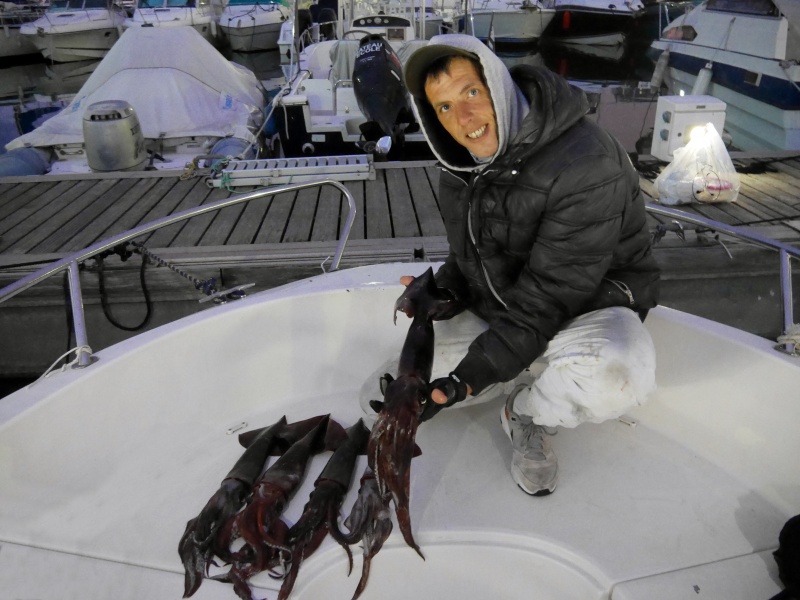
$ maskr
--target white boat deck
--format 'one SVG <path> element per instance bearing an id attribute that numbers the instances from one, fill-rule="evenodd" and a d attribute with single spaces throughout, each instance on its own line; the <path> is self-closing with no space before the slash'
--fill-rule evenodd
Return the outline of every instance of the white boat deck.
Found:
<path id="1" fill-rule="evenodd" d="M 597 600 L 766 599 L 781 590 L 772 554 L 784 521 L 800 511 L 800 482 L 794 465 L 800 446 L 796 433 L 800 364 L 762 339 L 660 307 L 647 318 L 658 355 L 658 390 L 649 403 L 619 420 L 560 431 L 554 439 L 561 475 L 558 490 L 547 498 L 532 498 L 519 491 L 509 475 L 511 448 L 499 424 L 499 401 L 447 411 L 420 427 L 416 441 L 424 453 L 412 462 L 410 522 L 426 561 L 405 546 L 397 528 L 374 561 L 364 598 L 524 598 Z M 346 427 L 360 418 L 359 388 L 402 345 L 409 321 L 401 314 L 392 326 L 392 305 L 400 292 L 399 275 L 423 273 L 427 263 L 406 263 L 347 270 L 254 295 L 154 330 L 100 352 L 100 361 L 86 370 L 60 373 L 3 400 L 0 409 L 0 588 L 7 597 L 180 598 L 184 572 L 176 548 L 187 521 L 196 515 L 242 452 L 233 433 L 268 425 L 284 414 L 292 421 L 327 413 Z M 348 578 L 345 553 L 330 538 L 303 564 L 292 599 L 351 599 L 361 571 L 358 546 L 354 574 Z M 284 517 L 290 524 L 297 519 L 328 454 L 316 457 Z M 206 580 L 194 598 L 236 598 L 230 585 Z M 255 596 L 274 598 L 280 584 L 263 574 L 254 577 Z M 469 326 L 469 316 L 436 324 L 439 348 L 455 327 Z M 349 513 L 366 459 L 362 458 L 342 512 Z"/>

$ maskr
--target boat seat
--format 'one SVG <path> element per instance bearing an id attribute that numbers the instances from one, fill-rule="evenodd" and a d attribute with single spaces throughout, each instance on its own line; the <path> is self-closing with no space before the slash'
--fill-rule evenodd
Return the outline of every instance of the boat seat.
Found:
<path id="1" fill-rule="evenodd" d="M 355 61 L 360 42 L 357 40 L 338 40 L 331 46 L 330 55 L 332 67 L 329 78 L 334 85 L 338 81 L 347 80 L 351 80 Z"/>
<path id="2" fill-rule="evenodd" d="M 408 40 L 396 49 L 397 54 L 402 66 L 405 67 L 408 59 L 416 50 L 427 45 L 429 40 L 420 39 L 415 40 Z"/>

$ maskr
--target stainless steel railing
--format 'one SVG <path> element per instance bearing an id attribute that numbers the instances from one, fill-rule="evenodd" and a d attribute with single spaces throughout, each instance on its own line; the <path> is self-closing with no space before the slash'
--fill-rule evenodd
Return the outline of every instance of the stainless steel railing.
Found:
<path id="1" fill-rule="evenodd" d="M 778 251 L 784 333 L 795 323 L 794 317 L 792 283 L 791 257 L 800 258 L 800 249 L 766 237 L 740 227 L 732 226 L 674 209 L 647 203 L 646 208 L 649 212 L 706 228 L 747 242 L 760 247 Z M 794 347 L 785 349 L 790 353 L 794 353 Z"/>
<path id="2" fill-rule="evenodd" d="M 260 190 L 218 201 L 180 212 L 137 227 L 121 234 L 106 239 L 52 263 L 41 269 L 5 287 L 0 290 L 0 304 L 42 281 L 65 270 L 69 270 L 68 279 L 73 323 L 78 350 L 77 367 L 85 367 L 93 362 L 88 346 L 88 342 L 79 277 L 79 264 L 86 260 L 142 235 L 166 226 L 204 214 L 272 195 L 325 185 L 332 185 L 344 194 L 348 201 L 349 211 L 329 270 L 337 270 L 356 214 L 356 206 L 352 194 L 342 183 L 332 180 L 322 180 L 282 186 Z"/>

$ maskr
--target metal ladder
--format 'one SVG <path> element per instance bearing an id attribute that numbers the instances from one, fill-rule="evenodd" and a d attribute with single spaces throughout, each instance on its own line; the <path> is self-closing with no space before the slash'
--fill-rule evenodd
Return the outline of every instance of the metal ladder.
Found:
<path id="1" fill-rule="evenodd" d="M 206 181 L 208 185 L 214 188 L 244 186 L 267 186 L 300 183 L 324 179 L 329 180 L 343 181 L 375 179 L 375 171 L 372 155 L 343 155 L 341 156 L 306 157 L 248 160 L 232 160 L 214 177 Z"/>

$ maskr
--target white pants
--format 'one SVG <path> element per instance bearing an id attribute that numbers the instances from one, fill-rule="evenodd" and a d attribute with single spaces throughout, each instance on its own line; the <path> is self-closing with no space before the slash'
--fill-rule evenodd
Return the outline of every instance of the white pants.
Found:
<path id="1" fill-rule="evenodd" d="M 518 383 L 531 384 L 530 393 L 521 392 L 517 397 L 514 408 L 516 412 L 531 416 L 536 424 L 551 427 L 574 427 L 584 422 L 600 422 L 620 416 L 630 409 L 643 403 L 655 389 L 655 351 L 651 337 L 635 312 L 623 307 L 611 307 L 586 314 L 569 321 L 550 342 L 541 356 L 513 381 L 493 385 L 453 407 L 458 408 L 506 397 Z M 445 376 L 453 370 L 465 355 L 470 344 L 487 326 L 484 322 L 467 312 L 454 319 L 435 323 L 436 344 L 432 379 Z M 378 380 L 383 373 L 396 374 L 399 352 L 371 375 L 361 388 L 360 401 L 367 415 L 374 414 L 367 404 L 370 399 L 380 399 Z"/>

